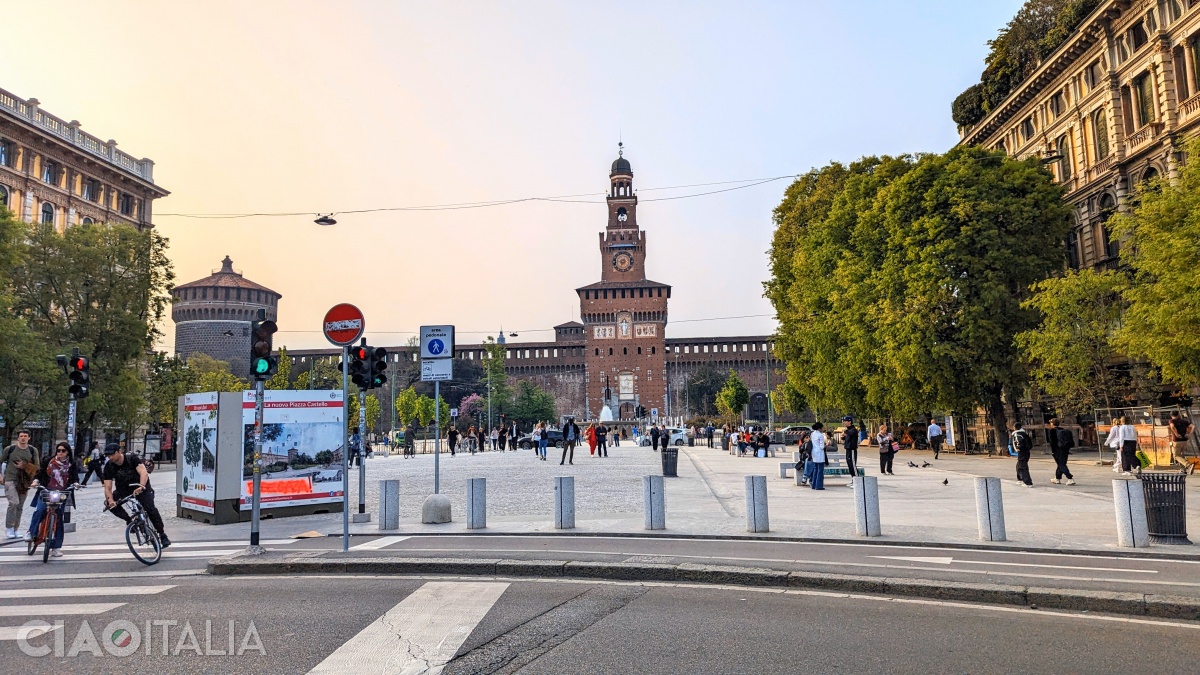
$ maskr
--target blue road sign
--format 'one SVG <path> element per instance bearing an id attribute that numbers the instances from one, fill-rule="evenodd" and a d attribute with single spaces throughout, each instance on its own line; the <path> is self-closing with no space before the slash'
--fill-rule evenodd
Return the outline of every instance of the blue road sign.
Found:
<path id="1" fill-rule="evenodd" d="M 443 342 L 439 339 L 431 339 L 428 344 L 428 350 L 431 354 L 436 355 L 443 353 L 445 346 Z"/>

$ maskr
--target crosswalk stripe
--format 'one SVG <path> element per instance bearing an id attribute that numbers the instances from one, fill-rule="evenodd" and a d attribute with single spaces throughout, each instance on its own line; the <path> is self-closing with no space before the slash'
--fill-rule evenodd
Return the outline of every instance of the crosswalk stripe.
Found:
<path id="1" fill-rule="evenodd" d="M 470 634 L 508 587 L 509 583 L 487 582 L 428 582 L 409 595 L 405 599 L 345 643 L 314 668 L 309 674 L 340 674 L 350 672 L 415 675 L 421 673 L 439 675 Z"/>
<path id="2" fill-rule="evenodd" d="M 58 626 L 28 626 L 0 627 L 0 642 L 35 638 L 58 629 Z"/>
<path id="3" fill-rule="evenodd" d="M 123 553 L 71 554 L 68 550 L 62 558 L 54 559 L 53 564 L 88 562 L 112 560 L 133 559 L 131 553 L 127 550 Z M 172 559 L 212 557 L 231 554 L 235 550 L 226 549 L 180 551 L 176 552 L 169 549 L 163 552 L 163 560 Z M 17 564 L 30 561 L 29 556 L 23 557 L 7 557 L 0 560 L 0 565 L 7 564 Z"/>
<path id="4" fill-rule="evenodd" d="M 19 576 L 0 576 L 0 581 L 9 583 L 18 582 L 22 583 L 46 581 L 60 582 L 66 580 L 85 580 L 98 579 L 107 581 L 111 579 L 111 575 L 101 572 L 75 573 L 60 573 L 51 574 L 23 574 Z M 191 568 L 176 570 L 140 570 L 136 573 L 139 579 L 155 577 L 199 576 L 208 574 L 204 568 Z"/>
<path id="5" fill-rule="evenodd" d="M 350 547 L 348 550 L 352 551 L 361 550 L 378 550 L 410 538 L 409 536 L 385 536 L 368 542 Z"/>
<path id="6" fill-rule="evenodd" d="M 98 587 L 86 587 L 20 588 L 0 589 L 0 599 L 13 599 L 61 597 L 113 596 L 128 595 L 148 595 L 160 593 L 175 587 L 174 585 L 150 586 Z"/>
<path id="7" fill-rule="evenodd" d="M 211 547 L 248 547 L 248 540 L 244 541 L 209 541 L 187 542 L 172 542 L 171 549 Z M 66 554 L 75 551 L 110 551 L 127 550 L 127 544 L 95 544 L 73 545 L 65 544 L 62 549 Z M 12 545 L 0 549 L 0 556 L 10 555 L 14 556 L 27 555 L 27 549 L 23 542 L 20 546 Z M 261 542 L 261 546 L 281 546 L 294 544 L 298 540 L 288 539 L 282 540 L 265 540 Z"/>
<path id="8" fill-rule="evenodd" d="M 127 603 L 73 603 L 69 604 L 8 605 L 8 606 L 0 605 L 0 617 L 19 617 L 23 616 L 54 617 L 68 615 L 87 615 L 107 612 L 122 606 Z"/>

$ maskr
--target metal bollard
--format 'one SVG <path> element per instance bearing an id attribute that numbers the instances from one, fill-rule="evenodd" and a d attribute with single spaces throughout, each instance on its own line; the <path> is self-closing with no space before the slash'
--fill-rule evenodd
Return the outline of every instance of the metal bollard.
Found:
<path id="1" fill-rule="evenodd" d="M 469 478 L 467 482 L 467 529 L 481 529 L 486 528 L 486 478 Z"/>
<path id="2" fill-rule="evenodd" d="M 380 503 L 379 507 L 380 513 L 379 530 L 395 530 L 399 528 L 399 497 L 400 489 L 399 480 L 392 479 L 388 480 L 379 480 Z"/>
<path id="3" fill-rule="evenodd" d="M 769 532 L 768 504 L 767 498 L 766 475 L 745 476 L 745 494 L 747 518 L 747 532 Z"/>
<path id="4" fill-rule="evenodd" d="M 979 538 L 983 541 L 1005 541 L 1006 537 L 1000 479 L 995 477 L 975 477 L 975 487 Z"/>
<path id="5" fill-rule="evenodd" d="M 1144 486 L 1140 480 L 1131 480 L 1113 479 L 1113 491 L 1118 540 L 1118 545 L 1122 547 L 1144 547 L 1149 545 L 1149 531 L 1145 505 Z"/>
<path id="6" fill-rule="evenodd" d="M 555 477 L 555 529 L 575 529 L 575 500 L 574 477 L 568 476 Z"/>
<path id="7" fill-rule="evenodd" d="M 665 504 L 664 481 L 662 476 L 648 475 L 643 478 L 645 513 L 645 530 L 665 530 Z"/>
<path id="8" fill-rule="evenodd" d="M 878 478 L 874 476 L 856 476 L 851 479 L 854 487 L 856 526 L 856 534 L 860 536 L 874 537 L 881 536 L 881 530 L 878 491 Z"/>

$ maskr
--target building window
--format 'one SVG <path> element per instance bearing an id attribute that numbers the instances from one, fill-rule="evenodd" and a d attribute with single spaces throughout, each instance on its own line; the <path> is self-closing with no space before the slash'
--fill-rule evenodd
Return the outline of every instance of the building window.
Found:
<path id="1" fill-rule="evenodd" d="M 1077 232 L 1073 229 L 1067 236 L 1066 245 L 1069 268 L 1079 270 L 1080 264 L 1078 246 L 1078 237 Z"/>
<path id="2" fill-rule="evenodd" d="M 43 163 L 42 172 L 42 181 L 51 185 L 58 185 L 59 166 L 53 162 L 47 161 Z"/>
<path id="3" fill-rule="evenodd" d="M 89 225 L 94 224 L 94 220 L 90 217 L 84 217 L 81 221 L 83 225 Z"/>
<path id="4" fill-rule="evenodd" d="M 1142 127 L 1156 119 L 1152 84 L 1150 80 L 1150 73 L 1146 72 L 1133 80 L 1133 90 L 1135 98 L 1135 104 L 1138 112 L 1137 129 Z"/>
<path id="5" fill-rule="evenodd" d="M 1027 142 L 1036 134 L 1036 128 L 1032 115 L 1023 121 L 1020 128 L 1023 141 Z"/>
<path id="6" fill-rule="evenodd" d="M 1179 0 L 1167 0 L 1163 3 L 1164 21 L 1167 25 L 1179 19 L 1182 14 L 1182 8 Z"/>
<path id="7" fill-rule="evenodd" d="M 6 186 L 0 185 L 0 206 L 8 207 L 9 203 L 9 191 Z"/>
<path id="8" fill-rule="evenodd" d="M 1110 194 L 1105 194 L 1101 199 L 1099 205 L 1100 214 L 1099 218 L 1104 237 L 1106 257 L 1114 260 L 1119 254 L 1119 242 L 1115 240 L 1107 223 L 1116 209 L 1116 204 L 1114 199 Z"/>
<path id="9" fill-rule="evenodd" d="M 46 202 L 41 205 L 41 217 L 40 222 L 43 224 L 53 225 L 55 218 L 55 207 L 51 204 Z"/>
<path id="10" fill-rule="evenodd" d="M 600 355 L 599 350 L 597 347 L 595 350 L 595 356 L 599 356 Z"/>
<path id="11" fill-rule="evenodd" d="M 1094 90 L 1100 87 L 1104 79 L 1104 73 L 1099 60 L 1097 60 L 1088 67 L 1085 73 L 1085 78 L 1090 90 Z"/>
<path id="12" fill-rule="evenodd" d="M 651 353 L 652 355 L 656 354 L 656 347 L 651 347 Z"/>
<path id="13" fill-rule="evenodd" d="M 118 201 L 119 209 L 120 213 L 124 215 L 132 215 L 134 211 L 134 196 L 126 194 L 121 194 Z"/>
<path id="14" fill-rule="evenodd" d="M 1095 145 L 1096 159 L 1101 160 L 1105 159 L 1109 153 L 1108 131 L 1106 113 L 1104 109 L 1099 109 L 1093 116 L 1093 128 L 1095 139 Z"/>
<path id="15" fill-rule="evenodd" d="M 1061 116 L 1065 108 L 1065 103 L 1062 91 L 1054 93 L 1049 102 L 1049 109 L 1056 119 Z"/>
<path id="16" fill-rule="evenodd" d="M 15 146 L 9 141 L 0 139 L 0 165 L 6 166 L 10 167 L 14 165 L 15 157 Z"/>
<path id="17" fill-rule="evenodd" d="M 614 351 L 613 348 L 609 348 L 608 353 L 609 356 L 613 356 L 614 355 Z"/>
<path id="18" fill-rule="evenodd" d="M 101 186 L 98 180 L 92 179 L 84 179 L 82 186 L 82 195 L 83 199 L 94 202 L 98 201 L 100 197 Z"/>
<path id="19" fill-rule="evenodd" d="M 1002 139 L 996 144 L 996 150 L 997 150 L 1005 154 L 1007 154 L 1006 142 Z"/>
<path id="20" fill-rule="evenodd" d="M 1056 148 L 1057 154 L 1061 157 L 1058 162 L 1059 177 L 1062 182 L 1070 179 L 1072 172 L 1073 159 L 1071 153 L 1070 143 L 1066 135 L 1062 135 L 1056 140 Z"/>
<path id="21" fill-rule="evenodd" d="M 1120 36 L 1115 40 L 1116 50 L 1116 59 L 1118 64 L 1121 64 L 1129 58 L 1130 52 L 1127 41 L 1126 36 Z"/>

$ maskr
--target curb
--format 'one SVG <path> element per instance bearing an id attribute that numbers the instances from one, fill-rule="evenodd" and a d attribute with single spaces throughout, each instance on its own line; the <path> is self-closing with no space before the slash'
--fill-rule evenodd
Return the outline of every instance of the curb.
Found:
<path id="1" fill-rule="evenodd" d="M 1114 547 L 1110 549 L 1058 548 L 1031 546 L 975 543 L 929 542 L 870 538 L 795 537 L 754 535 L 621 532 L 568 532 L 548 531 L 526 532 L 480 532 L 467 530 L 452 532 L 406 532 L 399 530 L 381 530 L 367 533 L 350 533 L 350 537 L 408 536 L 413 537 L 523 537 L 530 538 L 551 537 L 701 540 L 742 541 L 853 545 L 870 546 L 890 546 L 905 548 L 952 549 L 1083 556 L 1101 556 L 1119 558 L 1179 561 L 1200 561 L 1200 548 L 1194 553 L 1123 549 Z M 342 532 L 324 534 L 330 538 L 342 538 Z M 1190 548 L 1186 546 L 1162 546 L 1168 549 Z"/>
<path id="2" fill-rule="evenodd" d="M 982 603 L 1022 607 L 1082 611 L 1182 620 L 1200 620 L 1200 598 L 1147 594 L 1093 591 L 996 584 L 987 584 L 774 570 L 762 568 L 696 564 L 652 564 L 584 561 L 430 558 L 404 558 L 396 557 L 333 559 L 319 557 L 277 558 L 237 554 L 209 560 L 206 573 L 218 576 L 245 576 L 291 574 L 458 575 L 671 582 L 804 589 Z"/>

